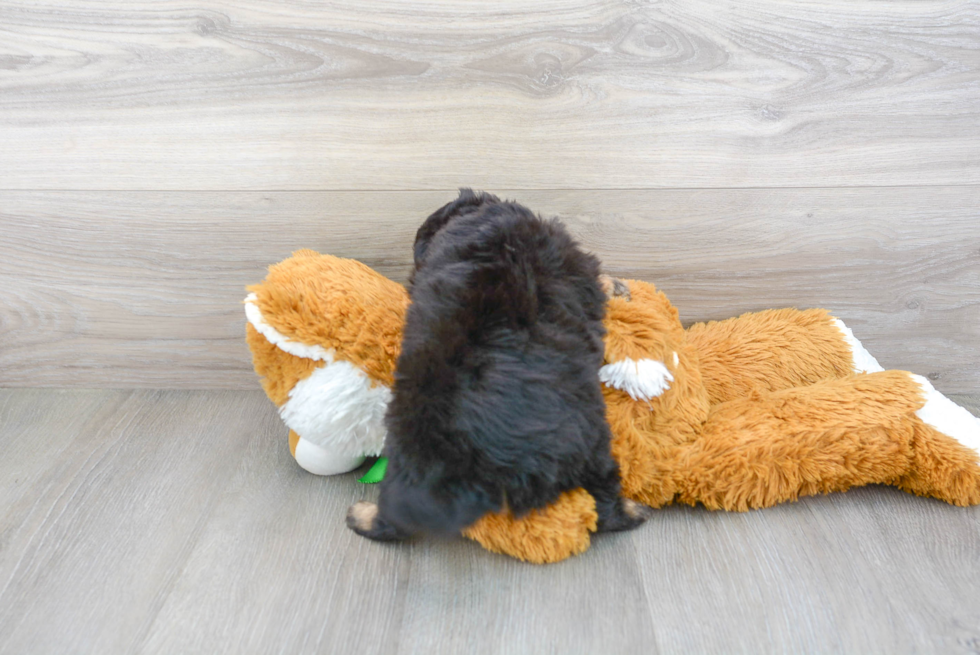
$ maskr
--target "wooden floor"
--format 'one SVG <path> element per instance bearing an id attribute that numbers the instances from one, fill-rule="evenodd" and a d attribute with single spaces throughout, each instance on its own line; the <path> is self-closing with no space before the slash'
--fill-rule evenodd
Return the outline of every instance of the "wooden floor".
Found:
<path id="1" fill-rule="evenodd" d="M 352 475 L 324 478 L 303 473 L 290 459 L 280 419 L 260 391 L 86 391 L 0 390 L 0 544 L 0 653 L 529 653 L 758 653 L 763 652 L 972 653 L 980 644 L 980 508 L 961 509 L 887 488 L 865 488 L 744 514 L 675 507 L 663 509 L 635 533 L 599 536 L 586 554 L 560 564 L 536 567 L 490 553 L 463 539 L 384 546 L 358 537 L 344 527 L 345 509 L 355 500 L 373 497 L 377 488 L 359 484 Z M 976 412 L 980 398 L 957 398 Z"/>
<path id="2" fill-rule="evenodd" d="M 407 278 L 413 235 L 423 218 L 465 186 L 487 189 L 561 218 L 613 274 L 653 281 L 671 297 L 687 323 L 780 306 L 826 307 L 844 320 L 886 368 L 910 369 L 980 410 L 980 8 L 976 0 L 536 0 L 154 0 L 0 0 L 0 653 L 539 653 L 980 652 L 980 512 L 871 487 L 743 515 L 667 508 L 636 533 L 598 538 L 589 553 L 551 568 L 522 565 L 460 540 L 384 547 L 352 536 L 341 520 L 349 503 L 376 493 L 348 476 L 324 479 L 301 472 L 285 451 L 285 429 L 257 385 L 244 341 L 243 288 L 262 279 L 266 267 L 302 247 L 359 259 L 401 283 Z"/>

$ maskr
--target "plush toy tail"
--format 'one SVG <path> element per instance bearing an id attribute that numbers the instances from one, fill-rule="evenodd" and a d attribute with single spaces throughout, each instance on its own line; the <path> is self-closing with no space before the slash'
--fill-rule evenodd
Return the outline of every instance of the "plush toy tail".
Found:
<path id="1" fill-rule="evenodd" d="M 676 467 L 686 473 L 674 499 L 689 504 L 701 503 L 711 509 L 744 510 L 766 507 L 803 496 L 845 490 L 851 487 L 874 483 L 892 484 L 915 493 L 936 497 L 958 505 L 980 504 L 980 463 L 974 446 L 980 439 L 980 422 L 936 392 L 921 378 L 898 370 L 855 376 L 772 393 L 756 392 L 749 397 L 713 407 L 701 438 L 677 456 Z"/>

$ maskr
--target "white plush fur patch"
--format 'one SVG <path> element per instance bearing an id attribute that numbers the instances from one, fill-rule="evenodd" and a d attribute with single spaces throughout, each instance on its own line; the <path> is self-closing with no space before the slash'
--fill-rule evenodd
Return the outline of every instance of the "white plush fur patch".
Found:
<path id="1" fill-rule="evenodd" d="M 628 358 L 601 367 L 599 373 L 599 380 L 608 386 L 624 391 L 634 400 L 649 400 L 662 394 L 670 388 L 670 384 L 674 379 L 672 375 L 663 362 L 651 359 L 632 360 Z"/>
<path id="2" fill-rule="evenodd" d="M 834 323 L 842 333 L 852 352 L 854 373 L 866 373 L 879 372 L 884 370 L 874 357 L 867 351 L 849 328 L 840 319 L 834 319 Z"/>
<path id="3" fill-rule="evenodd" d="M 291 340 L 266 322 L 259 308 L 256 303 L 257 297 L 255 293 L 250 293 L 245 300 L 245 313 L 250 324 L 271 343 L 287 353 L 298 357 L 320 361 L 333 361 L 333 352 L 318 345 L 309 345 Z"/>
<path id="4" fill-rule="evenodd" d="M 924 377 L 913 374 L 909 375 L 922 387 L 926 400 L 925 405 L 915 413 L 923 422 L 980 454 L 980 420 L 964 408 L 956 404 L 934 388 L 932 384 Z"/>
<path id="5" fill-rule="evenodd" d="M 392 394 L 386 386 L 378 384 L 372 387 L 371 381 L 365 373 L 348 361 L 330 361 L 296 384 L 289 393 L 289 400 L 279 409 L 283 421 L 303 439 L 317 446 L 326 448 L 338 456 L 379 455 L 385 439 L 384 416 Z"/>

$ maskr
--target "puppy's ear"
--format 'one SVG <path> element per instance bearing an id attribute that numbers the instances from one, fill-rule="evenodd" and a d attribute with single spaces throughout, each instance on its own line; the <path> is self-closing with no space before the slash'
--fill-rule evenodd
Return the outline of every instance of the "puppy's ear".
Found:
<path id="1" fill-rule="evenodd" d="M 499 197 L 483 192 L 476 192 L 468 188 L 461 188 L 457 199 L 445 205 L 428 217 L 417 232 L 414 247 L 414 264 L 417 269 L 424 259 L 426 251 L 431 240 L 439 230 L 455 217 L 469 213 L 483 205 L 499 203 Z"/>

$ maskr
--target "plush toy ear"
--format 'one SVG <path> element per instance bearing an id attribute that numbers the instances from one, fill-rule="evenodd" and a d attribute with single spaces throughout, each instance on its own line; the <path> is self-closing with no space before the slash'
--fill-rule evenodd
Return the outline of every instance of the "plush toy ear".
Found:
<path id="1" fill-rule="evenodd" d="M 605 339 L 605 364 L 600 371 L 600 381 L 609 386 L 626 392 L 635 400 L 649 400 L 666 392 L 673 380 L 672 370 L 676 370 L 679 363 L 679 352 L 684 342 L 684 333 L 675 309 L 666 298 L 651 285 L 631 280 L 626 282 L 630 289 L 630 300 L 617 296 L 608 301 L 605 322 L 607 333 Z"/>

